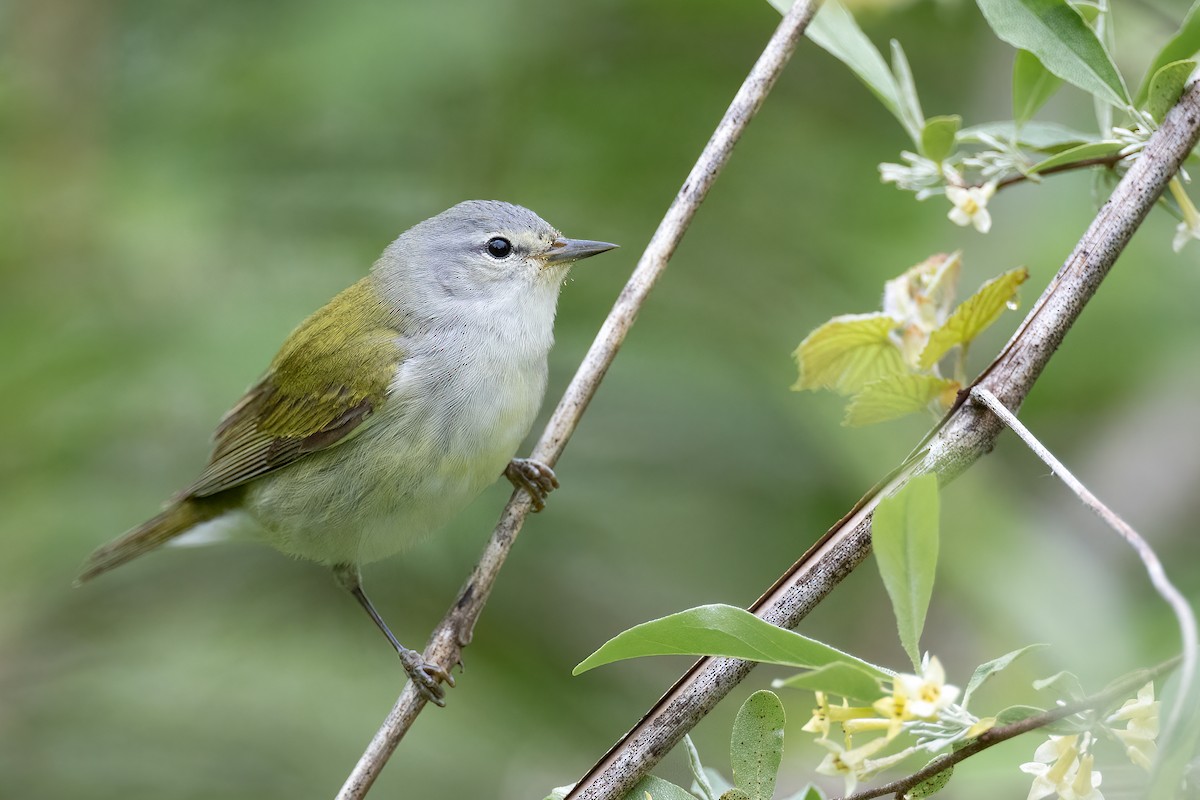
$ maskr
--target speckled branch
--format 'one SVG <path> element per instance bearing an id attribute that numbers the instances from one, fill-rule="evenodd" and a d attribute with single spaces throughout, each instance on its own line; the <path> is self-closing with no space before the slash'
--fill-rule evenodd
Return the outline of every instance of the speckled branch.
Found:
<path id="1" fill-rule="evenodd" d="M 973 384 L 986 388 L 1012 410 L 1019 407 L 1064 337 L 1200 136 L 1200 83 L 1192 83 L 1127 172 L 1066 261 L 1003 350 Z M 944 485 L 989 451 L 1004 426 L 987 409 L 969 401 L 969 392 L 963 391 L 957 403 L 914 452 L 908 460 L 872 490 L 749 609 L 758 616 L 781 627 L 793 628 L 870 553 L 870 518 L 877 501 L 919 474 L 934 473 Z M 576 785 L 567 800 L 615 800 L 621 797 L 754 668 L 752 663 L 723 658 L 705 658 L 696 663 Z"/>
<path id="2" fill-rule="evenodd" d="M 784 17 L 727 110 L 642 255 L 636 267 L 568 387 L 534 449 L 531 457 L 552 466 L 556 463 L 649 294 L 664 270 L 706 195 L 730 157 L 734 146 L 765 100 L 798 43 L 816 8 L 816 0 L 801 0 Z M 424 654 L 425 661 L 449 667 L 457 664 L 510 549 L 530 509 L 529 495 L 517 490 L 505 507 L 483 554 L 447 615 L 433 632 Z M 338 800 L 361 800 L 366 794 L 426 702 L 409 683 L 337 795 Z"/>

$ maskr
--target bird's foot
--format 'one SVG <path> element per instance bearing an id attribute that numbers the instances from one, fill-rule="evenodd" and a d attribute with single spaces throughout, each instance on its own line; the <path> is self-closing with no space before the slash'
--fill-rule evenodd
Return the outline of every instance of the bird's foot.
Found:
<path id="1" fill-rule="evenodd" d="M 400 658 L 406 672 L 421 696 L 426 700 L 440 707 L 445 707 L 445 689 L 440 684 L 444 683 L 452 689 L 455 685 L 455 680 L 449 672 L 434 664 L 426 662 L 421 654 L 413 650 L 406 648 L 398 651 Z"/>
<path id="2" fill-rule="evenodd" d="M 560 485 L 552 467 L 533 459 L 513 458 L 505 469 L 504 474 L 515 488 L 527 491 L 531 498 L 533 512 L 540 512 L 545 506 L 545 501 L 549 494 Z"/>

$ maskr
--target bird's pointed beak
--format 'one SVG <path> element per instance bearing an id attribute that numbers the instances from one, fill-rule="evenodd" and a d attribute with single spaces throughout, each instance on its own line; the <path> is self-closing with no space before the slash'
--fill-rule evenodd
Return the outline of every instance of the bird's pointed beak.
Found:
<path id="1" fill-rule="evenodd" d="M 617 248 L 619 245 L 600 241 L 573 239 L 559 237 L 552 243 L 548 252 L 544 254 L 543 259 L 547 265 L 554 265 L 565 264 L 589 257 Z"/>

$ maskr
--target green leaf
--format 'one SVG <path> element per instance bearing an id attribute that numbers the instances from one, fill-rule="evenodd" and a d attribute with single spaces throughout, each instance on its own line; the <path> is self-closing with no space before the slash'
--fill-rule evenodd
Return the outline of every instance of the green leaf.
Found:
<path id="1" fill-rule="evenodd" d="M 1018 49 L 1015 56 L 1012 83 L 1014 121 L 1020 125 L 1028 121 L 1062 85 L 1062 80 L 1047 70 L 1036 56 L 1027 50 Z"/>
<path id="2" fill-rule="evenodd" d="M 1060 152 L 1034 165 L 1028 170 L 1028 174 L 1035 174 L 1064 165 L 1099 158 L 1105 158 L 1116 154 L 1127 145 L 1115 140 L 1104 140 L 1076 146 Z"/>
<path id="3" fill-rule="evenodd" d="M 624 800 L 696 800 L 696 797 L 682 788 L 665 780 L 650 775 L 645 777 L 640 781 L 625 795 Z"/>
<path id="4" fill-rule="evenodd" d="M 826 796 L 819 787 L 810 784 L 784 800 L 826 800 Z"/>
<path id="5" fill-rule="evenodd" d="M 966 687 L 961 704 L 966 708 L 973 693 L 995 674 L 1005 669 L 1021 656 L 1034 649 L 1048 645 L 1035 643 L 1010 652 L 997 658 L 984 663 L 976 669 Z"/>
<path id="6" fill-rule="evenodd" d="M 727 791 L 721 795 L 720 800 L 753 800 L 744 790 L 734 788 Z"/>
<path id="7" fill-rule="evenodd" d="M 1029 121 L 1018 128 L 1011 122 L 997 122 L 981 124 L 960 130 L 957 137 L 960 143 L 971 144 L 983 144 L 981 135 L 986 134 L 1002 141 L 1012 142 L 1018 145 L 1035 151 L 1052 153 L 1095 140 L 1095 136 L 1086 134 L 1057 123 L 1038 121 Z"/>
<path id="8" fill-rule="evenodd" d="M 1015 47 L 1032 52 L 1050 72 L 1106 102 L 1119 107 L 1128 107 L 1130 103 L 1128 91 L 1107 50 L 1078 12 L 1064 0 L 976 0 L 984 16 L 999 38 Z"/>
<path id="9" fill-rule="evenodd" d="M 1153 78 L 1161 68 L 1173 62 L 1190 58 L 1200 50 L 1200 0 L 1196 0 L 1189 10 L 1178 32 L 1165 44 L 1152 61 L 1136 94 L 1136 105 L 1141 108 L 1147 100 Z"/>
<path id="10" fill-rule="evenodd" d="M 837 662 L 781 680 L 774 681 L 774 688 L 795 688 L 834 695 L 868 705 L 879 699 L 884 694 L 879 680 L 875 674 L 860 669 L 852 664 Z"/>
<path id="11" fill-rule="evenodd" d="M 777 695 L 770 691 L 760 690 L 751 695 L 741 707 L 734 722 L 730 748 L 734 784 L 753 800 L 772 800 L 775 784 L 782 757 L 785 719 L 784 709 Z"/>
<path id="12" fill-rule="evenodd" d="M 901 642 L 919 674 L 921 661 L 919 642 L 932 592 L 938 552 L 938 523 L 939 507 L 937 477 L 931 473 L 911 479 L 897 494 L 883 499 L 875 509 L 872 522 L 872 545 L 884 584 L 893 606 Z"/>
<path id="13" fill-rule="evenodd" d="M 901 121 L 906 130 L 924 131 L 925 125 L 925 120 L 915 85 L 910 65 L 899 42 L 894 39 L 890 42 L 892 53 L 892 68 L 899 94 L 900 103 Z M 914 143 L 919 146 L 923 143 L 919 138 Z"/>
<path id="14" fill-rule="evenodd" d="M 718 796 L 702 764 L 698 751 L 689 734 L 684 735 L 684 745 L 687 753 L 689 765 L 693 775 L 694 782 L 691 790 L 694 795 L 699 790 L 702 800 L 717 800 Z"/>
<path id="15" fill-rule="evenodd" d="M 824 0 L 804 33 L 810 40 L 847 66 L 900 122 L 916 145 L 920 142 L 921 128 L 912 126 L 907 118 L 897 81 L 879 51 L 858 25 L 850 11 L 837 0 Z M 783 14 L 792 6 L 792 0 L 770 0 L 771 4 Z"/>
<path id="16" fill-rule="evenodd" d="M 956 141 L 956 135 L 961 125 L 961 117 L 957 115 L 932 117 L 926 121 L 921 135 L 921 154 L 932 161 L 940 162 L 952 154 Z"/>
<path id="17" fill-rule="evenodd" d="M 625 659 L 659 655 L 719 656 L 812 669 L 836 662 L 850 663 L 880 678 L 889 678 L 889 672 L 815 640 L 770 624 L 741 608 L 720 604 L 697 607 L 638 625 L 612 638 L 575 668 L 572 673 L 577 675 L 595 667 Z"/>
<path id="18" fill-rule="evenodd" d="M 961 387 L 958 382 L 930 375 L 901 375 L 877 380 L 869 384 L 849 402 L 843 424 L 854 428 L 886 421 L 930 408 L 935 402 L 946 408 Z"/>
<path id="19" fill-rule="evenodd" d="M 837 316 L 811 332 L 793 353 L 799 372 L 798 380 L 791 388 L 795 391 L 809 389 L 828 388 L 843 394 L 851 394 L 881 377 L 907 373 L 900 351 L 888 335 L 899 324 L 890 316 L 880 313 Z"/>
<path id="20" fill-rule="evenodd" d="M 1028 279 L 1029 275 L 1027 268 L 1021 267 L 1007 272 L 984 283 L 978 291 L 958 306 L 942 325 L 932 332 L 918 360 L 919 368 L 927 370 L 943 358 L 949 350 L 957 345 L 967 346 L 981 333 L 996 321 L 1016 295 L 1019 286 Z"/>
<path id="21" fill-rule="evenodd" d="M 1036 707 L 1024 705 L 1015 705 L 1004 709 L 995 716 L 995 727 L 1012 724 L 1044 712 L 1044 709 Z"/>
<path id="22" fill-rule="evenodd" d="M 953 775 L 954 767 L 950 766 L 945 769 L 922 781 L 903 794 L 906 800 L 922 800 L 935 794 L 945 788 Z"/>
<path id="23" fill-rule="evenodd" d="M 1082 685 L 1077 676 L 1068 671 L 1062 671 L 1050 677 L 1033 681 L 1032 685 L 1035 690 L 1040 691 L 1050 690 L 1055 694 L 1057 699 L 1066 700 L 1080 700 L 1086 696 Z"/>
<path id="24" fill-rule="evenodd" d="M 1193 60 L 1180 60 L 1163 66 L 1152 77 L 1146 104 L 1146 109 L 1153 119 L 1160 122 L 1179 99 L 1191 74 L 1196 68 L 1197 62 Z"/>

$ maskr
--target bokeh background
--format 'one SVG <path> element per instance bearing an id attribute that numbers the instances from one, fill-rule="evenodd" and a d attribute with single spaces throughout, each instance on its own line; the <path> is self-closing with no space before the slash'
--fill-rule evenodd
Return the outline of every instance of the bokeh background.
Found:
<path id="1" fill-rule="evenodd" d="M 0 798 L 291 798 L 332 796 L 401 688 L 401 669 L 376 631 L 323 570 L 253 545 L 162 550 L 77 591 L 70 582 L 88 551 L 145 518 L 201 468 L 214 422 L 255 378 L 296 322 L 362 273 L 396 233 L 464 198 L 500 198 L 531 206 L 571 236 L 619 241 L 623 250 L 579 266 L 562 295 L 548 404 L 551 408 L 681 181 L 777 21 L 777 12 L 755 0 L 451 0 L 439 3 L 194 0 L 9 0 L 0 10 Z M 482 621 L 447 709 L 426 712 L 386 770 L 372 797 L 535 798 L 578 777 L 676 677 L 684 658 L 618 664 L 572 679 L 570 668 L 619 629 L 704 602 L 749 603 L 919 439 L 931 420 L 915 418 L 857 431 L 840 427 L 841 403 L 833 396 L 791 394 L 793 347 L 830 315 L 874 309 L 884 281 L 935 251 L 965 249 L 964 290 L 1020 263 L 1030 267 L 1027 308 L 1091 219 L 1096 201 L 1089 176 L 1067 176 L 1006 192 L 994 201 L 995 231 L 985 237 L 947 223 L 943 199 L 921 203 L 879 182 L 876 167 L 907 145 L 898 126 L 840 64 L 805 43 L 703 207 L 558 467 L 564 486 L 526 527 Z M 962 686 L 977 663 L 1035 640 L 1054 643 L 980 696 L 998 709 L 1027 689 L 1029 679 L 1069 667 L 1091 688 L 1176 650 L 1173 624 L 1132 556 L 1007 436 L 996 450 L 944 493 L 943 554 L 925 641 Z M 1154 213 L 1031 394 L 1022 416 L 1078 474 L 1152 540 L 1187 594 L 1200 595 L 1195 522 L 1200 508 L 1199 246 L 1171 254 L 1172 218 Z M 971 3 L 927 2 L 860 9 L 870 35 L 906 44 L 928 114 L 963 113 L 969 125 L 1007 116 L 1012 50 L 992 38 Z M 419 647 L 468 572 L 508 492 L 494 486 L 437 539 L 366 570 L 367 586 L 402 640 Z M 906 665 L 873 563 L 866 563 L 804 624 L 804 631 L 878 662 Z M 1034 739 L 1007 744 L 960 771 L 947 797 L 1023 797 Z M 1117 4 L 1121 64 L 1134 81 L 1184 9 L 1178 0 Z M 801 732 L 812 698 L 786 694 L 790 728 L 780 792 L 799 789 L 820 756 Z M 781 673 L 763 668 L 695 732 L 705 759 L 726 770 L 729 725 L 741 697 Z M 1105 796 L 1137 796 L 1138 774 L 1112 752 Z M 1065 93 L 1048 116 L 1087 127 L 1091 102 Z M 1020 319 L 1009 313 L 972 354 L 978 370 Z M 672 755 L 660 774 L 683 781 L 683 760 Z"/>

